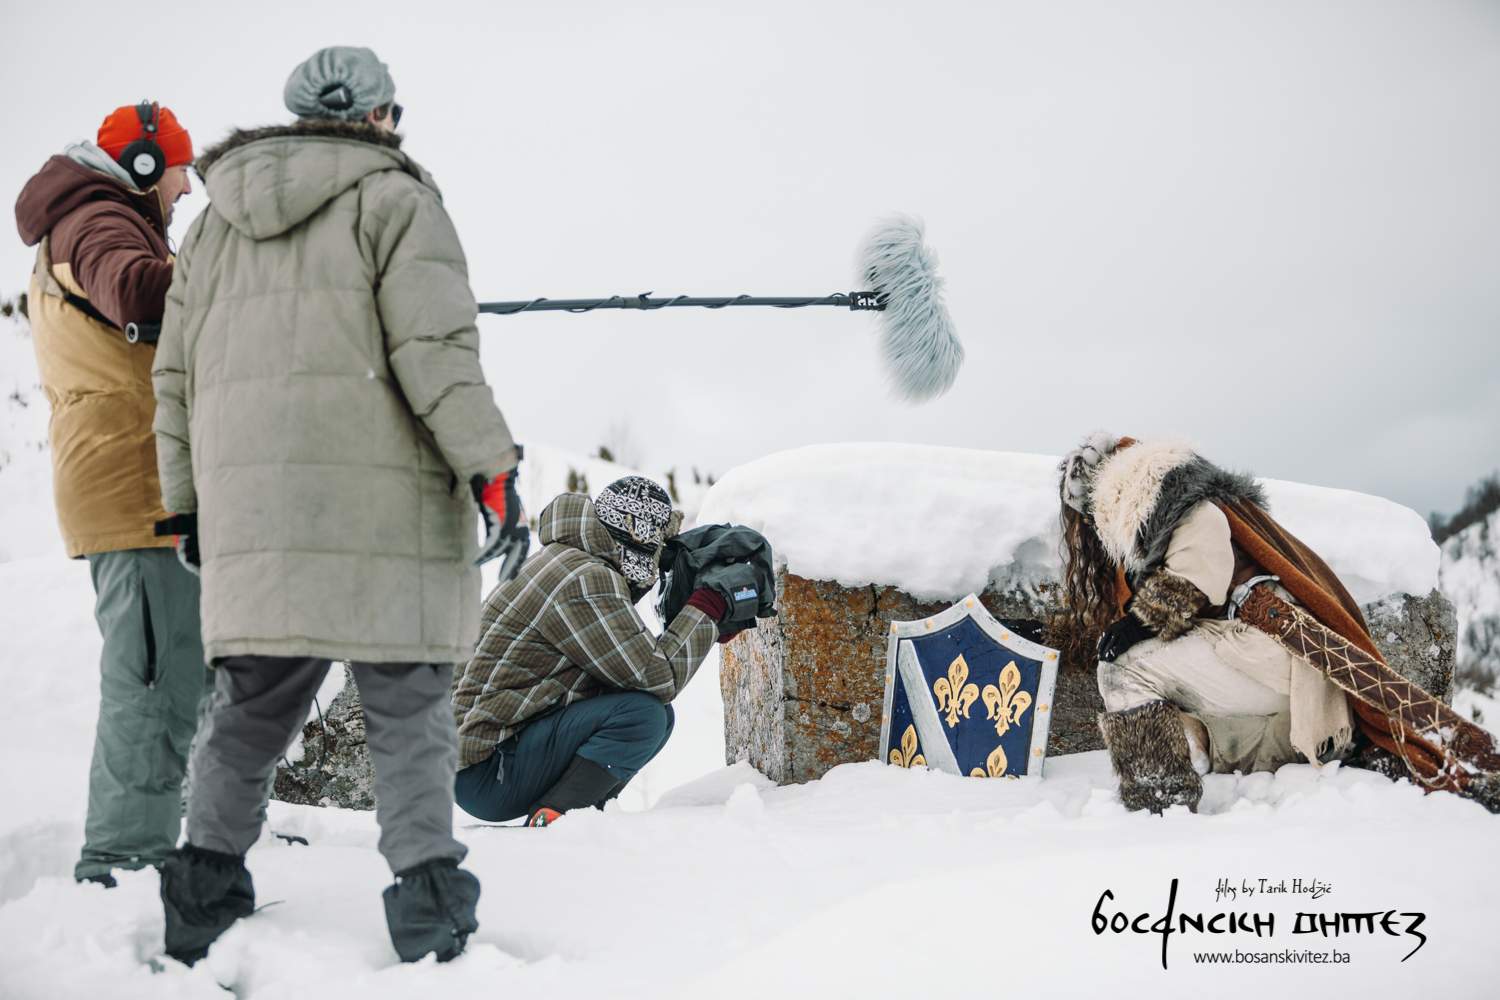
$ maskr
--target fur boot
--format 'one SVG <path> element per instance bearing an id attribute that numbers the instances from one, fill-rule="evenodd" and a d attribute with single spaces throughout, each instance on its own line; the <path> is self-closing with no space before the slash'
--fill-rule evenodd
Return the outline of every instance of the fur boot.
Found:
<path id="1" fill-rule="evenodd" d="M 1099 725 L 1115 771 L 1119 775 L 1121 802 L 1131 811 L 1143 809 L 1159 814 L 1172 805 L 1185 805 L 1195 813 L 1202 793 L 1201 779 L 1193 766 L 1180 712 L 1166 701 L 1155 701 L 1124 711 L 1103 713 L 1099 717 Z"/>

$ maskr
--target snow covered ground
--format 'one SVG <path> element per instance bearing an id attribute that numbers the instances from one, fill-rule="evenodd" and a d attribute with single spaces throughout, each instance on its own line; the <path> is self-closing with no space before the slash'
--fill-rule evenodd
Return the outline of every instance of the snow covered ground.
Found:
<path id="1" fill-rule="evenodd" d="M 667 749 L 608 812 L 572 814 L 547 830 L 481 827 L 456 816 L 483 888 L 479 929 L 464 957 L 448 965 L 399 966 L 387 940 L 378 893 L 388 882 L 372 814 L 271 804 L 272 827 L 308 837 L 308 848 L 264 838 L 248 859 L 265 910 L 231 930 L 196 969 L 150 964 L 162 946 L 157 874 L 125 873 L 116 891 L 74 884 L 97 699 L 98 638 L 86 565 L 61 558 L 50 508 L 46 455 L 34 446 L 46 422 L 24 339 L 0 331 L 0 392 L 17 391 L 31 403 L 7 402 L 0 423 L 0 499 L 5 513 L 0 552 L 0 999 L 224 997 L 221 984 L 244 998 L 569 997 L 878 997 L 952 995 L 1111 996 L 1324 997 L 1328 995 L 1490 997 L 1498 990 L 1493 943 L 1500 875 L 1492 856 L 1500 819 L 1469 803 L 1361 772 L 1290 766 L 1273 775 L 1209 776 L 1200 814 L 1126 815 L 1102 753 L 1052 759 L 1045 778 L 989 782 L 867 764 L 843 766 L 811 785 L 776 789 L 744 765 L 724 768 L 716 658 L 678 700 L 679 727 Z M 1163 916 L 1175 878 L 1177 913 L 1274 913 L 1275 936 L 1172 934 L 1164 971 L 1160 936 L 1093 932 L 1092 915 L 1106 889 L 1105 914 Z M 568 467 L 585 473 L 595 489 L 619 470 L 566 452 L 538 448 L 521 486 L 534 513 Z M 1296 934 L 1296 913 L 1388 912 L 1395 933 Z M 1338 950 L 1348 964 L 1198 965 L 1194 952 L 1329 953 Z M 1221 878 L 1239 886 L 1298 879 L 1332 886 L 1329 895 L 1265 895 L 1215 901 Z M 1493 727 L 1500 723 L 1500 704 L 1470 691 L 1458 703 Z M 1405 933 L 1418 912 L 1426 943 L 1403 963 L 1418 939 Z"/>
<path id="2" fill-rule="evenodd" d="M 1044 780 L 980 781 L 869 764 L 844 766 L 810 785 L 776 789 L 744 765 L 722 768 L 715 689 L 700 677 L 679 709 L 694 727 L 678 731 L 665 759 L 677 776 L 700 775 L 640 808 L 570 815 L 549 830 L 476 827 L 460 813 L 457 819 L 484 887 L 478 932 L 465 956 L 449 966 L 400 967 L 386 939 L 378 892 L 388 882 L 372 814 L 271 804 L 272 826 L 310 838 L 309 848 L 262 841 L 249 856 L 260 902 L 282 901 L 230 931 L 201 966 L 150 971 L 162 934 L 155 872 L 126 874 L 115 892 L 73 884 L 69 874 L 79 846 L 96 692 L 93 667 L 98 649 L 85 567 L 52 557 L 0 563 L 0 639 L 7 685 L 0 744 L 0 993 L 5 998 L 213 997 L 227 984 L 241 997 L 557 996 L 889 996 L 1120 993 L 1311 996 L 1352 990 L 1379 997 L 1426 992 L 1453 998 L 1494 996 L 1493 931 L 1500 872 L 1491 859 L 1500 820 L 1469 803 L 1360 772 L 1289 766 L 1273 776 L 1209 777 L 1201 813 L 1158 818 L 1124 813 L 1103 753 L 1054 759 Z M 1275 937 L 1173 935 L 1164 972 L 1158 935 L 1094 935 L 1090 915 L 1104 890 L 1115 893 L 1104 912 L 1164 914 L 1172 879 L 1180 879 L 1176 911 L 1276 913 Z M 1295 912 L 1394 911 L 1398 934 L 1294 935 Z M 1209 950 L 1345 952 L 1351 961 L 1338 967 L 1197 965 L 1192 953 Z M 1215 902 L 1214 887 L 1221 880 L 1318 880 L 1334 887 L 1327 897 L 1273 896 Z M 1403 964 L 1416 939 L 1399 933 L 1413 912 L 1425 913 L 1426 945 Z"/>

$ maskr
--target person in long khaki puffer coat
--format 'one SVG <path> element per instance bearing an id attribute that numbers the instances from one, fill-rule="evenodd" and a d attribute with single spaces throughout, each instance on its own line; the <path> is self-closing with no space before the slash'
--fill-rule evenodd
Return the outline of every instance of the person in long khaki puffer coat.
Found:
<path id="1" fill-rule="evenodd" d="M 168 954 L 191 964 L 236 918 L 253 911 L 253 889 L 243 856 L 257 838 L 271 770 L 302 722 L 332 660 L 348 660 L 361 694 L 374 768 L 381 851 L 399 881 L 384 891 L 391 938 L 402 960 L 455 957 L 474 928 L 479 881 L 458 866 L 467 849 L 452 836 L 457 734 L 448 702 L 453 663 L 466 660 L 477 638 L 480 604 L 475 502 L 490 528 L 488 552 L 525 528 L 515 490 L 516 448 L 480 368 L 475 306 L 459 241 L 430 176 L 400 149 L 393 84 L 385 66 L 366 48 L 323 49 L 293 71 L 284 96 L 296 124 L 236 133 L 198 161 L 212 203 L 186 234 L 171 287 L 154 372 L 158 403 L 155 424 L 164 505 L 194 539 L 201 559 L 204 646 L 216 673 L 215 705 L 193 750 L 186 844 L 166 862 L 162 885 Z"/>
<path id="2" fill-rule="evenodd" d="M 153 524 L 163 517 L 153 443 L 152 345 L 128 340 L 123 330 L 131 323 L 159 324 L 174 267 L 167 236 L 174 202 L 190 190 L 191 139 L 169 108 L 147 102 L 119 107 L 102 122 L 95 142 L 81 142 L 50 158 L 23 189 L 14 208 L 22 241 L 38 248 L 27 301 L 38 371 L 51 411 L 48 433 L 58 520 L 68 557 L 87 559 L 96 596 L 95 615 L 101 634 L 100 702 L 90 774 L 83 846 L 74 878 L 114 886 L 113 870 L 160 865 L 179 839 L 182 816 L 181 788 L 188 752 L 210 686 L 200 639 L 198 579 L 173 554 L 171 539 L 156 537 Z"/>

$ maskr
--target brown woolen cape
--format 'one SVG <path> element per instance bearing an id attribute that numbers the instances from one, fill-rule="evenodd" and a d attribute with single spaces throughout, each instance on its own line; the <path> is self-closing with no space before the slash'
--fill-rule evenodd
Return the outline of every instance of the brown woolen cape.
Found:
<path id="1" fill-rule="evenodd" d="M 1278 576 L 1282 585 L 1318 623 L 1370 657 L 1359 665 L 1359 682 L 1353 685 L 1334 679 L 1346 693 L 1359 730 L 1372 742 L 1403 760 L 1417 783 L 1423 787 L 1463 793 L 1469 783 L 1470 771 L 1493 774 L 1500 770 L 1500 755 L 1491 734 L 1457 715 L 1448 705 L 1388 667 L 1372 639 L 1360 608 L 1327 564 L 1312 550 L 1277 523 L 1265 510 L 1247 502 L 1216 502 L 1229 521 L 1232 541 L 1263 571 Z M 1264 628 L 1252 616 L 1246 622 Z M 1266 628 L 1280 642 L 1281 634 Z M 1308 661 L 1326 671 L 1324 664 Z"/>

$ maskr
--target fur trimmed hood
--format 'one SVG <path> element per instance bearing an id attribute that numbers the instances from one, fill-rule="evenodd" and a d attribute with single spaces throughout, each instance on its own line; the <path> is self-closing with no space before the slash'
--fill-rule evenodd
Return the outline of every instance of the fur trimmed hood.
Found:
<path id="1" fill-rule="evenodd" d="M 328 203 L 375 172 L 400 170 L 436 192 L 430 176 L 400 149 L 401 137 L 367 124 L 317 119 L 289 125 L 235 131 L 225 140 L 205 151 L 196 164 L 214 209 L 235 229 L 254 240 L 272 239 L 306 221 Z"/>
<path id="2" fill-rule="evenodd" d="M 203 177 L 225 155 L 248 144 L 262 139 L 284 137 L 319 137 L 348 139 L 399 150 L 403 137 L 397 133 L 383 130 L 363 122 L 349 122 L 332 119 L 310 119 L 296 123 L 235 130 L 222 141 L 204 150 L 194 163 L 194 169 Z"/>
<path id="3" fill-rule="evenodd" d="M 1108 553 L 1131 574 L 1155 569 L 1164 559 L 1172 533 L 1193 508 L 1205 500 L 1252 504 L 1264 510 L 1270 509 L 1263 490 L 1251 476 L 1224 471 L 1201 457 L 1184 443 L 1169 442 L 1139 443 L 1115 450 L 1100 466 L 1092 481 L 1090 504 L 1095 530 Z"/>

